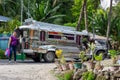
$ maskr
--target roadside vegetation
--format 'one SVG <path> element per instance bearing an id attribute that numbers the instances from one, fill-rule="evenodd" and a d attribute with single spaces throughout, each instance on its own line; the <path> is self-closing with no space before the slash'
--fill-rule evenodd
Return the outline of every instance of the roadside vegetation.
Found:
<path id="1" fill-rule="evenodd" d="M 118 52 L 115 50 L 109 50 L 110 58 L 112 58 L 107 60 L 109 61 L 103 60 L 103 53 L 101 53 L 98 55 L 93 55 L 93 58 L 89 59 L 89 61 L 85 58 L 87 58 L 85 55 L 85 51 L 80 52 L 79 58 L 80 56 L 80 62 L 72 61 L 68 62 L 67 63 L 64 59 L 62 52 L 58 51 L 57 51 L 56 55 L 60 57 L 55 61 L 57 67 L 56 68 L 55 67 L 53 71 L 55 75 L 58 79 L 59 80 L 114 80 L 119 79 L 120 73 L 120 68 L 119 70 L 120 62 L 120 56 L 119 52 Z M 93 50 L 92 53 L 94 54 Z M 93 49 L 91 48 L 90 48 L 91 50 Z"/>
<path id="2" fill-rule="evenodd" d="M 6 59 L 6 56 L 4 55 L 5 51 L 0 49 L 0 59 Z"/>

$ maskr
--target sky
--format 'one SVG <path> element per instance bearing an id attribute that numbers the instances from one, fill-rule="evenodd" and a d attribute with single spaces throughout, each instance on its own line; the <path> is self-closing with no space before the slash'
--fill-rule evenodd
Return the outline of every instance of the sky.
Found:
<path id="1" fill-rule="evenodd" d="M 101 7 L 106 10 L 110 5 L 110 0 L 101 0 Z M 120 0 L 113 0 L 113 5 L 114 7 L 117 3 L 118 2 L 120 1 Z"/>

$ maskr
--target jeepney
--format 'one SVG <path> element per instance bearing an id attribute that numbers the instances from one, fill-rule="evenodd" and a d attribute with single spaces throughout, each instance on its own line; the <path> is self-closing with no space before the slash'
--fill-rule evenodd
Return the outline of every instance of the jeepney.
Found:
<path id="1" fill-rule="evenodd" d="M 31 24 L 26 24 L 19 27 L 22 36 L 21 37 L 22 40 L 21 41 L 22 48 L 21 49 L 23 53 L 25 53 L 26 56 L 32 58 L 35 62 L 39 62 L 42 58 L 43 59 L 47 62 L 52 62 L 57 58 L 55 53 L 57 49 L 61 49 L 63 50 L 63 54 L 66 58 L 69 57 L 67 58 L 77 59 L 79 58 L 78 54 L 79 54 L 81 50 L 86 49 L 87 47 L 86 45 L 89 40 L 90 37 L 89 37 L 88 33 L 84 31 L 85 32 L 79 32 L 74 29 L 76 28 L 66 26 L 62 26 L 53 24 L 48 24 L 48 23 L 33 21 L 35 22 L 29 23 Z M 82 41 L 83 37 L 84 39 L 85 37 L 86 41 L 83 46 Z"/>

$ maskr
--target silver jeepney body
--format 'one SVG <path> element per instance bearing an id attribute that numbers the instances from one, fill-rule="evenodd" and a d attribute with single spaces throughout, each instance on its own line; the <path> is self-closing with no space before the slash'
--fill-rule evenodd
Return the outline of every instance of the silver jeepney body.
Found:
<path id="1" fill-rule="evenodd" d="M 33 22 L 32 24 L 28 25 L 24 25 L 19 27 L 22 31 L 23 29 L 23 37 L 25 40 L 23 42 L 28 44 L 28 45 L 27 49 L 26 47 L 23 48 L 23 52 L 29 54 L 40 53 L 45 54 L 50 51 L 54 51 L 55 53 L 56 49 L 62 49 L 63 51 L 64 56 L 67 57 L 75 58 L 78 57 L 76 58 L 80 57 L 78 55 L 80 52 L 80 48 L 81 44 L 80 41 L 81 36 L 88 36 L 88 33 L 86 32 L 81 32 L 75 31 L 75 28 L 66 26 L 62 26 L 58 25 L 50 24 L 42 22 Z"/>

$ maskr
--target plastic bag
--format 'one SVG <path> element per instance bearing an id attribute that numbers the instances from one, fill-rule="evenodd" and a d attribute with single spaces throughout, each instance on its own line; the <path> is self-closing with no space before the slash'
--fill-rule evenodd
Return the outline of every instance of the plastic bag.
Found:
<path id="1" fill-rule="evenodd" d="M 5 52 L 5 56 L 9 57 L 10 55 L 10 49 L 8 47 Z"/>

